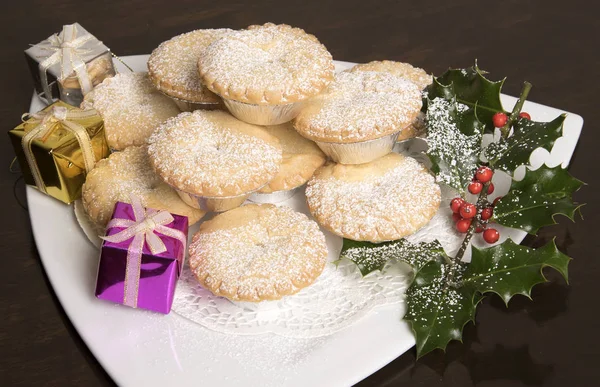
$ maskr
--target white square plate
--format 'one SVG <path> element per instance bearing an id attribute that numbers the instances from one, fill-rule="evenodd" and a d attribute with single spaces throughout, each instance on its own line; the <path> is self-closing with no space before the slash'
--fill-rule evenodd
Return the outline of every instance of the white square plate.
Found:
<path id="1" fill-rule="evenodd" d="M 223 386 L 227 385 L 272 386 L 349 386 L 367 377 L 415 345 L 414 338 L 407 324 L 401 320 L 404 311 L 397 305 L 378 308 L 352 326 L 327 337 L 293 341 L 270 334 L 259 336 L 249 345 L 240 346 L 239 336 L 225 335 L 208 330 L 174 313 L 165 316 L 99 301 L 93 295 L 96 277 L 98 253 L 87 240 L 76 221 L 71 207 L 27 187 L 27 193 L 31 223 L 36 243 L 42 262 L 53 288 L 69 318 L 94 355 L 117 384 L 124 386 Z M 558 140 L 551 154 L 541 149 L 532 158 L 533 165 L 545 161 L 550 165 L 567 165 L 572 155 L 583 125 L 583 118 L 570 113 L 565 122 L 563 138 Z M 527 101 L 524 108 L 538 121 L 550 121 L 563 111 Z M 136 71 L 146 71 L 147 54 L 122 58 Z M 507 109 L 515 103 L 515 98 L 502 95 L 502 101 Z M 34 95 L 30 111 L 39 111 L 43 106 Z M 335 62 L 338 70 L 351 67 L 353 63 Z"/>

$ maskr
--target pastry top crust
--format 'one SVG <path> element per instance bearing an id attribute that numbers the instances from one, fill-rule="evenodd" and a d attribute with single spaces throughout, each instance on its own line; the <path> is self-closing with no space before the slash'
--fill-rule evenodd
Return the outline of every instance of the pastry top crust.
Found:
<path id="1" fill-rule="evenodd" d="M 441 197 L 440 189 L 435 180 L 425 167 L 412 158 L 393 153 L 371 162 L 357 165 L 328 164 L 319 169 L 307 184 L 306 192 L 307 202 L 311 213 L 319 224 L 336 234 L 354 240 L 377 242 L 395 240 L 412 234 L 429 222 L 438 210 Z"/>
<path id="2" fill-rule="evenodd" d="M 159 127 L 150 138 L 148 151 L 153 168 L 167 183 L 177 189 L 194 195 L 208 197 L 226 197 L 242 195 L 259 189 L 271 180 L 278 173 L 282 157 L 281 147 L 277 138 L 271 135 L 262 127 L 249 124 L 238 120 L 226 112 L 198 110 L 192 113 L 186 112 L 168 120 Z"/>
<path id="3" fill-rule="evenodd" d="M 92 171 L 87 174 L 85 183 L 82 189 L 82 201 L 85 211 L 95 223 L 103 228 L 111 218 L 116 201 L 129 202 L 131 193 L 138 196 L 145 207 L 168 211 L 175 214 L 187 216 L 190 225 L 194 224 L 204 216 L 205 212 L 186 205 L 172 188 L 162 181 L 160 177 L 154 173 L 150 164 L 145 146 L 132 146 L 122 151 L 111 154 L 108 158 L 100 160 Z"/>
<path id="4" fill-rule="evenodd" d="M 129 146 L 135 146 L 144 145 L 156 127 L 165 120 L 178 114 L 180 111 L 174 102 L 156 90 L 149 79 L 146 73 L 122 73 L 106 79 L 91 92 L 86 95 L 82 104 L 95 108 L 102 117 L 105 124 L 105 134 L 109 147 L 114 150 L 122 150 Z"/>
<path id="5" fill-rule="evenodd" d="M 284 206 L 250 204 L 225 212 L 202 224 L 199 231 L 194 236 L 189 249 L 189 265 L 201 284 L 215 294 L 237 301 L 249 301 L 274 300 L 286 295 L 293 294 L 313 283 L 323 270 L 327 260 L 328 252 L 324 235 L 316 223 L 303 214 Z"/>
<path id="6" fill-rule="evenodd" d="M 415 84 L 400 77 L 388 73 L 367 71 L 337 73 L 336 79 L 323 93 L 310 100 L 294 121 L 294 127 L 303 136 L 316 141 L 342 143 L 352 143 L 376 139 L 402 130 L 412 123 L 422 107 L 421 92 Z"/>
<path id="7" fill-rule="evenodd" d="M 232 32 L 208 46 L 198 61 L 198 69 L 200 77 L 207 88 L 224 98 L 252 104 L 269 105 L 287 104 L 302 101 L 317 94 L 329 84 L 334 76 L 334 65 L 331 55 L 315 36 L 306 33 L 301 29 L 282 24 L 278 25 L 268 23 L 261 26 L 251 26 L 246 30 Z"/>
<path id="8" fill-rule="evenodd" d="M 171 39 L 160 44 L 152 53 L 148 61 L 149 76 L 156 88 L 166 94 L 173 97 L 196 103 L 219 103 L 219 97 L 205 87 L 200 80 L 197 67 L 198 60 L 206 47 L 216 40 L 233 31 L 229 29 L 203 29 L 193 31 L 176 36 Z"/>
<path id="9" fill-rule="evenodd" d="M 326 160 L 326 156 L 315 143 L 299 135 L 294 129 L 290 122 L 279 125 L 265 127 L 265 129 L 279 140 L 283 152 L 281 166 L 277 175 L 265 186 L 258 191 L 261 193 L 271 193 L 277 191 L 290 190 L 305 184 L 318 168 L 324 164 Z"/>
<path id="10" fill-rule="evenodd" d="M 356 65 L 349 70 L 350 72 L 367 71 L 384 72 L 399 76 L 412 82 L 421 90 L 425 89 L 429 85 L 433 82 L 433 76 L 421 68 L 415 67 L 408 63 L 385 60 L 383 61 L 373 61 L 368 63 Z"/>

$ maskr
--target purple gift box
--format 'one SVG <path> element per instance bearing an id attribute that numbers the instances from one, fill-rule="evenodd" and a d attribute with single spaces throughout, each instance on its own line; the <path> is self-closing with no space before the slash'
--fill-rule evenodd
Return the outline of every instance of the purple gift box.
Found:
<path id="1" fill-rule="evenodd" d="M 95 294 L 98 298 L 139 308 L 146 309 L 168 314 L 171 310 L 176 284 L 182 268 L 186 251 L 185 244 L 177 238 L 165 235 L 160 231 L 160 227 L 170 228 L 172 232 L 181 233 L 187 240 L 188 230 L 188 219 L 184 216 L 170 214 L 174 220 L 169 223 L 147 232 L 154 233 L 166 247 L 166 251 L 155 254 L 152 253 L 148 240 L 144 239 L 141 251 L 141 260 L 134 261 L 128 251 L 134 242 L 134 235 L 121 242 L 104 240 L 102 245 L 99 264 Z M 136 219 L 133 205 L 117 201 L 111 222 L 115 219 L 138 222 L 144 219 Z M 113 236 L 128 228 L 126 227 L 111 227 L 109 222 L 106 237 Z M 136 296 L 126 302 L 126 294 L 132 295 L 131 291 Z M 127 283 L 131 284 L 135 283 L 136 287 L 127 290 Z M 159 212 L 154 210 L 148 210 L 147 215 Z M 139 211 L 144 211 L 139 202 Z"/>

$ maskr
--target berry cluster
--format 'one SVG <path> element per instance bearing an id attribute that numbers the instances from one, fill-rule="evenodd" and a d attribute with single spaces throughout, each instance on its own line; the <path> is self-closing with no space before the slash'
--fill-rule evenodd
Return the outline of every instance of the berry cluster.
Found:
<path id="1" fill-rule="evenodd" d="M 508 116 L 503 112 L 498 112 L 493 115 L 492 120 L 495 127 L 500 128 L 504 127 L 507 123 L 508 121 Z M 531 120 L 531 116 L 526 112 L 520 112 L 519 117 L 524 119 Z"/>
<path id="2" fill-rule="evenodd" d="M 475 233 L 483 233 L 483 238 L 486 242 L 491 244 L 497 242 L 499 238 L 499 233 L 496 229 L 486 227 L 493 215 L 493 207 L 500 198 L 496 198 L 491 204 L 487 201 L 482 205 L 479 208 L 475 205 L 466 201 L 460 197 L 456 197 L 450 202 L 450 206 L 453 213 L 452 217 L 458 232 L 466 233 L 472 225 L 475 220 Z M 490 182 L 493 176 L 493 172 L 489 167 L 483 166 L 477 169 L 473 181 L 469 184 L 468 189 L 472 194 L 479 194 L 487 184 L 487 194 L 491 194 L 494 190 L 494 185 Z"/>

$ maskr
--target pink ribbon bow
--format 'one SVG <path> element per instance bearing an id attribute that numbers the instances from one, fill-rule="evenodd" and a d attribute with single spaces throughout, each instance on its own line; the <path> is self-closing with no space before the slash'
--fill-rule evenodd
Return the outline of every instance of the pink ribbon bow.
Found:
<path id="1" fill-rule="evenodd" d="M 107 230 L 114 227 L 125 228 L 117 233 L 109 236 L 101 237 L 106 241 L 114 243 L 119 243 L 134 237 L 128 248 L 124 286 L 124 295 L 123 304 L 135 308 L 137 307 L 138 290 L 140 277 L 142 255 L 145 242 L 154 256 L 155 255 L 165 252 L 167 248 L 157 233 L 166 236 L 174 238 L 181 242 L 185 251 L 187 239 L 183 232 L 164 226 L 173 222 L 175 218 L 168 212 L 163 210 L 159 211 L 151 209 L 145 209 L 138 197 L 131 196 L 131 204 L 134 214 L 134 220 L 129 219 L 115 218 L 110 221 L 107 226 Z"/>

